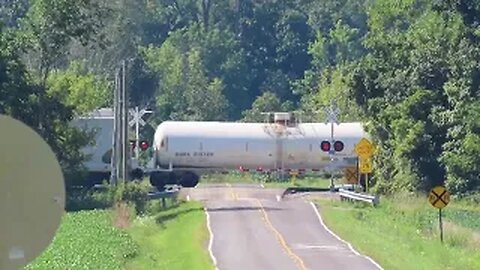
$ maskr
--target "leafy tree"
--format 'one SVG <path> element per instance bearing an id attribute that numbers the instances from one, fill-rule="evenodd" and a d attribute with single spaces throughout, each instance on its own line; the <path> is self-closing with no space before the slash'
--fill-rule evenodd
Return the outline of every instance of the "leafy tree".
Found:
<path id="1" fill-rule="evenodd" d="M 162 120 L 172 119 L 179 120 L 220 120 L 226 118 L 226 111 L 228 103 L 223 94 L 223 82 L 218 78 L 210 79 L 205 73 L 205 69 L 200 58 L 200 52 L 194 49 L 190 49 L 185 54 L 173 46 L 172 40 L 167 40 L 161 48 L 146 48 L 144 52 L 145 58 L 148 66 L 160 75 L 157 103 L 160 112 L 164 112 L 158 117 Z"/>
<path id="2" fill-rule="evenodd" d="M 67 70 L 63 71 L 60 70 L 52 71 L 47 80 L 48 95 L 57 96 L 65 104 L 74 108 L 75 115 L 80 115 L 85 114 L 97 108 L 106 107 L 111 104 L 111 94 L 113 91 L 107 80 L 98 78 L 93 73 L 83 70 L 80 62 L 72 62 Z"/>
<path id="3" fill-rule="evenodd" d="M 142 54 L 149 69 L 157 74 L 159 79 L 158 88 L 156 91 L 156 99 L 157 109 L 156 118 L 162 121 L 169 119 L 182 119 L 181 111 L 182 112 L 186 110 L 186 101 L 183 94 L 186 87 L 186 82 L 184 78 L 184 70 L 183 68 L 185 64 L 183 54 L 176 48 L 174 46 L 171 41 L 166 41 L 159 49 L 152 46 L 143 49 Z"/>
<path id="4" fill-rule="evenodd" d="M 0 26 L 0 113 L 11 115 L 18 118 L 26 118 L 31 112 L 26 104 L 30 101 L 30 93 L 32 90 L 29 86 L 27 80 L 28 77 L 25 71 L 25 68 L 20 58 L 19 58 L 11 32 L 6 32 L 4 27 Z"/>
<path id="5" fill-rule="evenodd" d="M 86 0 L 79 1 L 57 0 L 32 0 L 28 12 L 22 23 L 23 36 L 26 44 L 32 51 L 29 55 L 29 62 L 31 62 L 34 71 L 38 71 L 39 78 L 41 83 L 45 84 L 49 73 L 53 68 L 60 65 L 68 48 L 73 39 L 79 41 L 83 46 L 87 46 L 91 41 L 98 37 L 96 35 L 99 29 L 103 27 L 103 18 L 107 11 L 104 6 L 94 1 Z"/>
<path id="6" fill-rule="evenodd" d="M 2 0 L 0 7 L 0 22 L 4 23 L 5 27 L 16 27 L 18 20 L 24 16 L 28 9 L 29 5 L 28 0 Z"/>
<path id="7" fill-rule="evenodd" d="M 268 91 L 265 92 L 254 101 L 252 105 L 252 108 L 243 112 L 243 117 L 242 122 L 262 122 L 266 120 L 266 115 L 262 115 L 262 113 L 276 112 L 289 111 L 292 109 L 292 105 L 289 101 L 282 104 L 280 100 L 274 93 Z"/>
<path id="8" fill-rule="evenodd" d="M 352 121 L 361 121 L 361 113 L 359 108 L 351 96 L 349 85 L 351 79 L 349 66 L 340 66 L 336 68 L 323 69 L 321 77 L 317 86 L 310 88 L 309 93 L 302 97 L 302 104 L 301 108 L 306 119 L 323 122 L 326 118 L 325 109 L 335 103 L 340 110 L 339 121 L 343 122 Z"/>
<path id="9" fill-rule="evenodd" d="M 475 140 L 476 125 L 466 125 L 470 119 L 475 119 L 478 96 L 478 74 L 479 51 L 469 37 L 474 30 L 465 25 L 461 16 L 455 12 L 438 12 L 433 10 L 431 4 L 426 1 L 421 2 L 404 1 L 399 5 L 391 1 L 383 1 L 373 6 L 370 13 L 370 34 L 366 43 L 371 52 L 358 65 L 354 70 L 351 89 L 358 103 L 371 122 L 370 131 L 379 146 L 377 161 L 379 164 L 377 174 L 381 189 L 388 191 L 393 189 L 426 190 L 437 184 L 445 183 L 455 192 L 463 192 L 480 184 L 474 174 L 478 172 L 475 166 L 458 166 L 460 154 L 467 140 L 470 148 Z M 461 154 L 464 161 L 475 160 L 476 148 L 471 148 Z"/>
<path id="10" fill-rule="evenodd" d="M 223 84 L 221 80 L 216 78 L 211 81 L 210 82 L 204 73 L 204 68 L 202 65 L 199 52 L 191 49 L 188 56 L 188 69 L 189 73 L 187 79 L 187 86 L 185 90 L 185 97 L 188 105 L 186 113 L 187 112 L 189 120 L 222 120 L 226 118 L 226 109 L 228 104 L 223 94 Z"/>
<path id="11" fill-rule="evenodd" d="M 79 151 L 80 147 L 88 143 L 88 137 L 84 134 L 75 129 L 68 126 L 73 117 L 72 108 L 63 104 L 57 97 L 44 94 L 45 90 L 42 86 L 31 81 L 25 67 L 20 59 L 18 49 L 15 38 L 11 33 L 0 32 L 0 113 L 9 115 L 25 123 L 37 131 L 46 141 L 55 153 L 64 171 L 66 178 L 70 180 L 75 175 L 79 175 L 81 161 L 83 160 L 83 156 Z M 42 115 L 38 116 L 41 111 Z"/>

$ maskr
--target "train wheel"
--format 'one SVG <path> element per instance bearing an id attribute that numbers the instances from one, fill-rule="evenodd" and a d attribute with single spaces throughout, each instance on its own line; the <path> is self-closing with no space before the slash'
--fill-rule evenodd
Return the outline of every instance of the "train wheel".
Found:
<path id="1" fill-rule="evenodd" d="M 138 169 L 134 169 L 131 173 L 131 177 L 134 179 L 142 180 L 144 176 L 143 170 L 136 168 Z"/>
<path id="2" fill-rule="evenodd" d="M 151 185 L 155 187 L 160 191 L 164 190 L 165 182 L 164 178 L 162 174 L 163 173 L 156 172 L 152 172 L 150 175 L 150 181 Z"/>
<path id="3" fill-rule="evenodd" d="M 184 187 L 194 187 L 198 184 L 199 180 L 199 176 L 192 172 L 188 171 L 182 174 L 180 181 L 180 185 Z"/>

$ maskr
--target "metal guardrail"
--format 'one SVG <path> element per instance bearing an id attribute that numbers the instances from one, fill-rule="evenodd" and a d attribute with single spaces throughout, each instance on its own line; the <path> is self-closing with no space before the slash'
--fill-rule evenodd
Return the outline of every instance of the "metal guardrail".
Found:
<path id="1" fill-rule="evenodd" d="M 161 199 L 163 208 L 166 208 L 166 199 L 169 198 L 173 199 L 174 203 L 177 199 L 178 194 L 180 190 L 181 189 L 177 186 L 175 186 L 171 187 L 167 186 L 165 191 L 163 191 L 149 192 L 148 195 L 149 200 Z"/>
<path id="2" fill-rule="evenodd" d="M 172 198 L 176 198 L 176 197 L 178 194 L 178 190 L 174 191 L 168 191 L 156 192 L 152 192 L 148 194 L 149 199 L 157 199 Z"/>
<path id="3" fill-rule="evenodd" d="M 343 189 L 339 189 L 339 194 L 341 199 L 348 199 L 353 200 L 366 202 L 371 204 L 374 206 L 378 205 L 379 201 L 379 200 L 378 196 L 376 196 L 354 192 L 355 191 L 350 191 Z"/>

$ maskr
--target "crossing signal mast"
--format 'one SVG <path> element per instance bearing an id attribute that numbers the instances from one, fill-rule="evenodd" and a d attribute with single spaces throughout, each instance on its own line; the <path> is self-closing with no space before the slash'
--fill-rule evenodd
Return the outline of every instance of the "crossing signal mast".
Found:
<path id="1" fill-rule="evenodd" d="M 330 107 L 327 107 L 325 111 L 326 117 L 326 124 L 330 124 L 330 140 L 323 140 L 320 145 L 321 150 L 328 153 L 330 157 L 331 162 L 333 163 L 335 153 L 343 151 L 344 147 L 344 143 L 339 140 L 335 140 L 334 135 L 334 126 L 339 125 L 338 116 L 340 113 L 340 109 L 338 108 L 335 100 L 333 100 Z M 329 188 L 333 191 L 334 187 L 333 178 L 333 173 L 332 175 Z"/>

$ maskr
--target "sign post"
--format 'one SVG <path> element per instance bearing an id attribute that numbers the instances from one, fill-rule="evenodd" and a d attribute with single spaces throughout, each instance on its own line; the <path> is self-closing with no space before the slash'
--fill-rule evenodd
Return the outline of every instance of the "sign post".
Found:
<path id="1" fill-rule="evenodd" d="M 295 186 L 296 182 L 296 178 L 299 173 L 299 171 L 297 170 L 292 170 L 290 173 L 290 174 L 292 177 L 292 185 Z"/>
<path id="2" fill-rule="evenodd" d="M 435 186 L 430 192 L 428 199 L 432 206 L 439 209 L 439 221 L 440 239 L 443 244 L 443 233 L 442 214 L 442 209 L 446 206 L 447 206 L 450 200 L 450 195 L 446 188 L 442 186 Z"/>
<path id="3" fill-rule="evenodd" d="M 373 168 L 371 158 L 373 156 L 374 150 L 374 146 L 368 139 L 364 138 L 363 137 L 355 147 L 355 151 L 359 158 L 359 169 L 360 175 L 365 173 L 365 191 L 369 192 L 368 191 L 368 174 L 371 173 Z"/>

